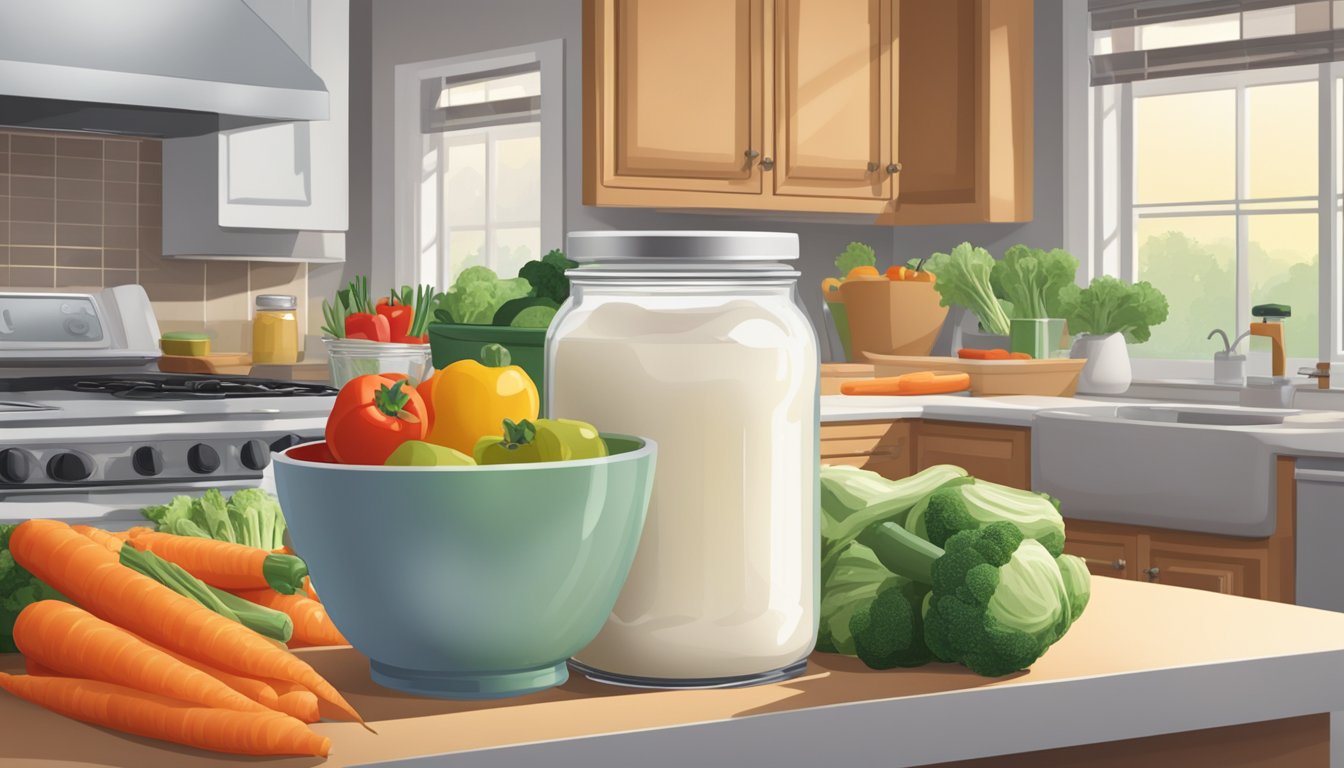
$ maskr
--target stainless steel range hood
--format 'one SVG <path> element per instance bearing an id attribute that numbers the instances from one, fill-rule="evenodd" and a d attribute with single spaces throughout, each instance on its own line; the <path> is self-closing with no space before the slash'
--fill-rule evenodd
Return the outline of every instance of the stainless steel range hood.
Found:
<path id="1" fill-rule="evenodd" d="M 322 81 L 281 37 L 242 0 L 0 0 L 0 125 L 50 129 L 94 131 L 170 137 L 198 135 L 248 125 L 299 120 L 325 120 L 328 116 L 328 94 Z"/>

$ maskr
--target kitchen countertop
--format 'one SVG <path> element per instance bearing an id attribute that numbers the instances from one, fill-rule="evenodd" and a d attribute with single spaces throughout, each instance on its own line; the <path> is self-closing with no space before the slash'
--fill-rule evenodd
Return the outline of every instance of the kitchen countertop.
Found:
<path id="1" fill-rule="evenodd" d="M 688 691 L 657 691 L 611 687 L 576 678 L 556 689 L 515 699 L 469 702 L 418 698 L 383 689 L 371 682 L 364 658 L 350 649 L 314 649 L 298 652 L 341 690 L 378 732 L 375 736 L 352 723 L 319 723 L 313 729 L 333 739 L 330 758 L 265 759 L 272 768 L 390 764 L 401 766 L 656 766 L 718 765 L 731 753 L 733 765 L 918 765 L 1252 723 L 1344 710 L 1344 614 L 1141 582 L 1094 577 L 1092 603 L 1070 632 L 1027 672 L 998 679 L 981 678 L 955 665 L 936 664 L 913 670 L 870 671 L 851 658 L 815 653 L 805 674 L 795 680 L 750 688 Z M 241 759 L 169 746 L 69 720 L 0 693 L 0 719 L 8 734 L 0 766 L 134 765 L 141 768 L 237 765 Z M 18 671 L 21 658 L 0 655 L 0 669 Z"/>
<path id="2" fill-rule="evenodd" d="M 859 396 L 825 395 L 820 398 L 822 423 L 894 419 L 935 419 L 1019 426 L 1030 426 L 1036 413 L 1041 410 L 1097 405 L 1097 401 L 1066 397 L 1017 396 L 979 397 L 944 395 L 920 396 Z"/>

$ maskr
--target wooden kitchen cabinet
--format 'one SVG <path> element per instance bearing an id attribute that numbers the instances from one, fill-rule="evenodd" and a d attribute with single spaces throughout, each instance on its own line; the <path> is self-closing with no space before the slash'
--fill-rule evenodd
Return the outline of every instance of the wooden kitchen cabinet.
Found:
<path id="1" fill-rule="evenodd" d="M 1022 427 L 979 425 L 933 421 L 920 421 L 916 426 L 914 472 L 939 464 L 951 464 L 963 467 L 974 477 L 1001 484 L 1023 489 L 1031 489 L 1030 450 L 1030 429 Z"/>
<path id="2" fill-rule="evenodd" d="M 1066 551 L 1084 559 L 1093 575 L 1126 578 L 1281 602 L 1295 601 L 1295 490 L 1292 458 L 1276 459 L 1276 521 L 1274 534 L 1264 540 L 1076 520 L 1066 518 Z"/>
<path id="3" fill-rule="evenodd" d="M 1026 0 L 584 0 L 584 201 L 586 205 L 866 213 L 892 224 L 1030 220 L 1031 215 L 1032 1 Z"/>
<path id="4" fill-rule="evenodd" d="M 1068 521 L 1066 531 L 1066 551 L 1083 559 L 1092 575 L 1128 579 L 1137 578 L 1139 560 L 1139 540 L 1135 533 L 1120 526 L 1110 526 L 1106 524 L 1077 521 Z"/>
<path id="5" fill-rule="evenodd" d="M 825 424 L 821 426 L 820 439 L 821 464 L 853 466 L 875 472 L 889 479 L 899 479 L 913 474 L 912 426 L 910 422 L 876 421 Z"/>

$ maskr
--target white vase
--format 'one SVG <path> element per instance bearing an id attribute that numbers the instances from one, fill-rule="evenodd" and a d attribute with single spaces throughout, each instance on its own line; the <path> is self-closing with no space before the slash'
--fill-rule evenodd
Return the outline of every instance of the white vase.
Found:
<path id="1" fill-rule="evenodd" d="M 1132 381 L 1132 374 L 1126 341 L 1120 332 L 1097 336 L 1082 334 L 1076 338 L 1070 351 L 1070 359 L 1086 358 L 1086 362 L 1080 374 L 1077 392 L 1081 394 L 1121 394 L 1128 389 Z"/>

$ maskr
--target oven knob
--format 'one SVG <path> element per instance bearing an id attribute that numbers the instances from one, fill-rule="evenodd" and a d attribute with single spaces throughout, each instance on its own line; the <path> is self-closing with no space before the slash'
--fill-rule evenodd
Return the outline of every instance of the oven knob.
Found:
<path id="1" fill-rule="evenodd" d="M 188 450 L 188 466 L 194 472 L 200 474 L 209 474 L 220 468 L 220 460 L 218 452 L 207 444 L 197 444 Z"/>
<path id="2" fill-rule="evenodd" d="M 281 452 L 295 445 L 305 442 L 303 438 L 295 434 L 287 434 L 270 443 L 270 450 L 273 452 Z"/>
<path id="3" fill-rule="evenodd" d="M 26 482 L 30 475 L 32 461 L 30 455 L 25 451 L 15 448 L 0 450 L 0 481 L 16 484 Z"/>
<path id="4" fill-rule="evenodd" d="M 154 476 L 160 474 L 164 469 L 162 453 L 158 449 L 151 446 L 143 446 L 135 451 L 132 458 L 133 469 L 141 476 Z"/>
<path id="5" fill-rule="evenodd" d="M 93 472 L 93 462 L 87 457 L 73 452 L 57 453 L 47 463 L 47 474 L 54 480 L 61 482 L 77 482 L 89 478 Z"/>
<path id="6" fill-rule="evenodd" d="M 253 470 L 263 470 L 270 462 L 270 448 L 265 441 L 258 439 L 253 439 L 246 442 L 241 448 L 240 455 L 241 461 L 246 468 Z"/>

